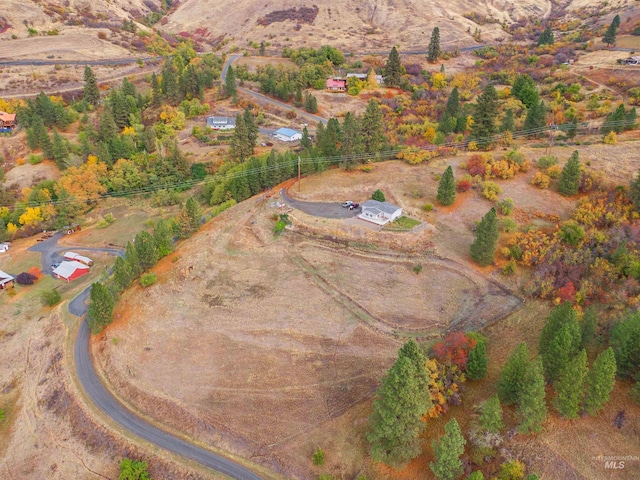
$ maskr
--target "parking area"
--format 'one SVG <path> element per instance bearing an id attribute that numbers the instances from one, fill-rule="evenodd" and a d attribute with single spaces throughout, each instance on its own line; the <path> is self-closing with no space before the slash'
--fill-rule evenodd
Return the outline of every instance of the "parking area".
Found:
<path id="1" fill-rule="evenodd" d="M 296 200 L 290 197 L 284 188 L 280 193 L 282 199 L 286 204 L 307 214 L 318 217 L 336 219 L 344 219 L 356 217 L 361 211 L 360 205 L 356 208 L 350 209 L 349 205 L 343 206 L 343 202 L 338 203 L 318 202 L 308 202 Z"/>

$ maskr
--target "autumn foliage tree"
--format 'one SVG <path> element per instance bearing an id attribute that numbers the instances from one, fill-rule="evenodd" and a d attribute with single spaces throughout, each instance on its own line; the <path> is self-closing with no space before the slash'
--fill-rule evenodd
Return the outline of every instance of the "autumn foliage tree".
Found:
<path id="1" fill-rule="evenodd" d="M 470 351 L 476 346 L 477 341 L 463 332 L 451 332 L 446 335 L 443 340 L 435 344 L 433 348 L 433 353 L 435 358 L 439 363 L 444 364 L 454 365 L 463 370 L 466 369 Z"/>

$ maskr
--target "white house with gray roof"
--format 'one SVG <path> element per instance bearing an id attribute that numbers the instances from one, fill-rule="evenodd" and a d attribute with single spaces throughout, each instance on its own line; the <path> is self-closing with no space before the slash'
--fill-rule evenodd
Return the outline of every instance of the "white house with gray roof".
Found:
<path id="1" fill-rule="evenodd" d="M 236 118 L 234 117 L 211 116 L 207 118 L 207 126 L 214 130 L 226 130 L 235 129 L 236 125 Z"/>
<path id="2" fill-rule="evenodd" d="M 384 225 L 395 220 L 402 215 L 402 209 L 387 202 L 382 202 L 374 200 L 367 200 L 361 205 L 362 211 L 358 216 L 358 217 L 364 220 L 380 225 Z"/>

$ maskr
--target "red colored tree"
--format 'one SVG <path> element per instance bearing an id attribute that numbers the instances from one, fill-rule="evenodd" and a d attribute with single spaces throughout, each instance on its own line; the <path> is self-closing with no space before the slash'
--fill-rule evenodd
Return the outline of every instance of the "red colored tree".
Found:
<path id="1" fill-rule="evenodd" d="M 466 367 L 469 352 L 476 344 L 476 340 L 470 338 L 463 332 L 451 332 L 445 336 L 443 340 L 435 345 L 433 349 L 435 358 L 439 363 L 455 365 L 464 370 Z"/>

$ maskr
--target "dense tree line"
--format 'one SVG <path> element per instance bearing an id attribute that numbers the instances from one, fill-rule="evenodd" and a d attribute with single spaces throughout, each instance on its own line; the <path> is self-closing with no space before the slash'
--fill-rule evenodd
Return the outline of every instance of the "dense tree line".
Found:
<path id="1" fill-rule="evenodd" d="M 104 282 L 95 282 L 92 287 L 87 315 L 87 322 L 93 334 L 98 333 L 113 322 L 113 310 L 121 293 L 145 272 L 155 266 L 160 259 L 168 255 L 173 251 L 175 238 L 187 238 L 194 234 L 201 225 L 202 211 L 195 198 L 189 197 L 181 208 L 178 217 L 167 220 L 158 220 L 154 226 L 153 232 L 142 231 L 136 235 L 133 242 L 128 242 L 123 256 L 117 257 L 112 270 L 112 275 Z"/>

